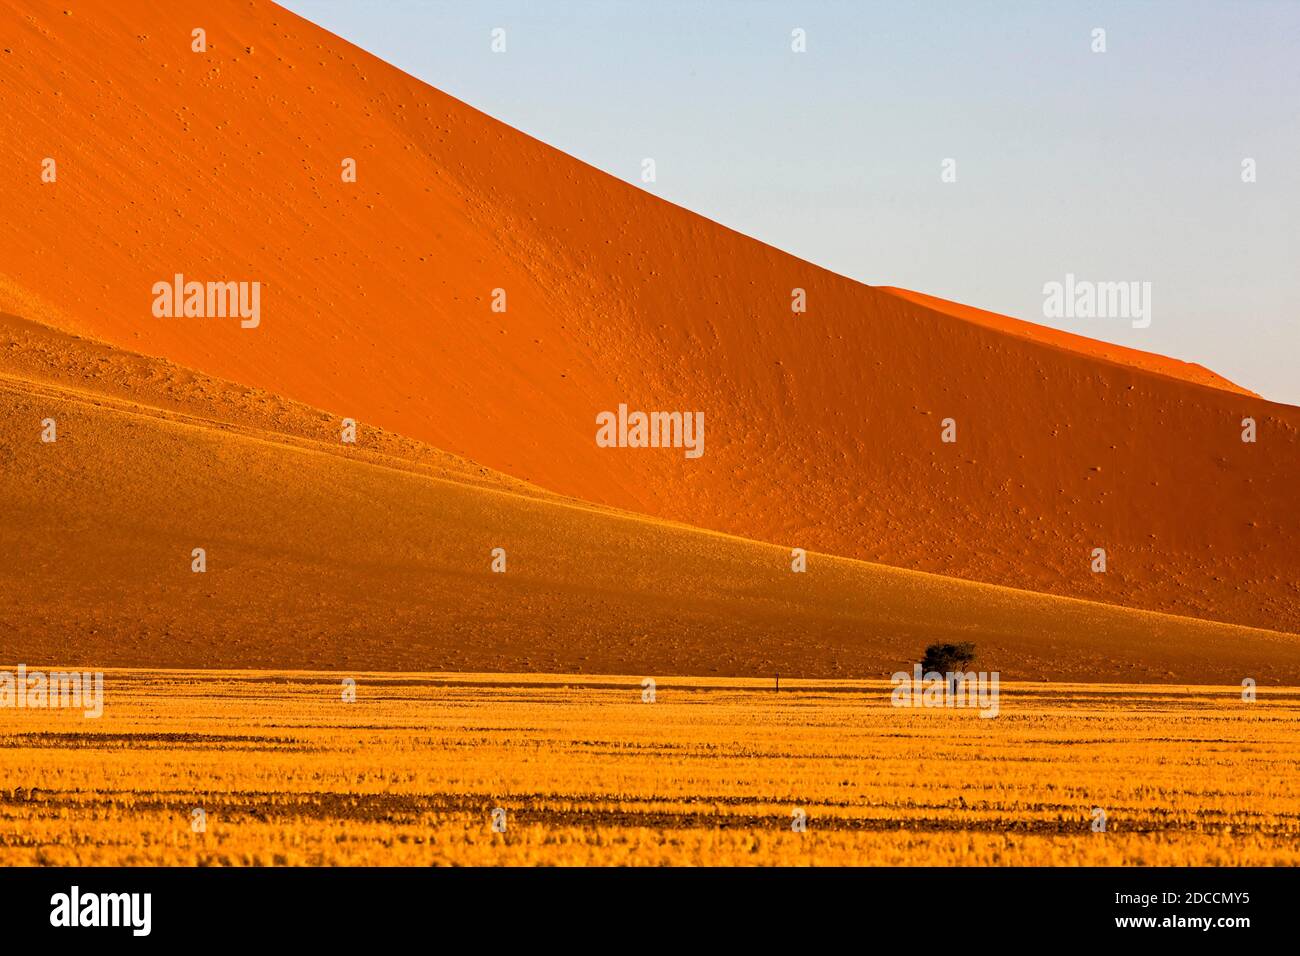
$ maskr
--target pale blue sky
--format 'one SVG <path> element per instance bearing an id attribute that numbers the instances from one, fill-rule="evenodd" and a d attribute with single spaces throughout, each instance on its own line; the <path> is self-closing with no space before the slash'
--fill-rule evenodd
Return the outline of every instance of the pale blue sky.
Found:
<path id="1" fill-rule="evenodd" d="M 836 2 L 832 0 L 281 0 L 285 6 L 458 98 L 613 175 L 638 183 L 642 157 L 656 159 L 659 195 L 793 253 L 867 283 L 899 285 L 1045 324 L 1042 285 L 1073 273 L 1082 280 L 1152 282 L 1152 325 L 1138 330 L 1122 319 L 1054 320 L 1050 325 L 1203 364 L 1268 398 L 1300 405 L 1300 2 L 922 2 Z M 490 51 L 492 28 L 507 29 L 507 53 Z M 807 53 L 791 53 L 790 32 L 807 30 Z M 940 182 L 940 163 L 957 159 L 957 182 Z M 1244 157 L 1257 160 L 1258 182 L 1241 182 Z M 1107 52 L 1092 53 L 1091 31 L 1106 29 Z"/>

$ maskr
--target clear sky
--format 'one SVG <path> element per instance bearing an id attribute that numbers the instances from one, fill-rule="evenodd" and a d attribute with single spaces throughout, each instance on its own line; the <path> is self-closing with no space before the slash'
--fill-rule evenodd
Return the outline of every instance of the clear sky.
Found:
<path id="1" fill-rule="evenodd" d="M 1204 365 L 1274 401 L 1300 402 L 1300 2 L 997 2 L 707 0 L 281 0 L 283 5 L 446 92 L 611 174 L 639 183 L 642 158 L 655 158 L 658 195 L 819 264 L 871 284 L 897 285 Z M 1046 319 L 1044 283 L 1064 282 L 1067 272 L 1082 280 L 1151 282 L 1151 324 L 1140 330 L 1123 318 Z M 806 30 L 807 52 L 791 51 L 791 30 Z M 491 51 L 491 31 L 505 28 L 506 52 Z M 955 159 L 956 182 L 941 182 L 941 163 Z M 1241 181 L 1246 158 L 1256 160 L 1256 182 Z M 1093 52 L 1095 28 L 1105 29 L 1105 52 Z"/>

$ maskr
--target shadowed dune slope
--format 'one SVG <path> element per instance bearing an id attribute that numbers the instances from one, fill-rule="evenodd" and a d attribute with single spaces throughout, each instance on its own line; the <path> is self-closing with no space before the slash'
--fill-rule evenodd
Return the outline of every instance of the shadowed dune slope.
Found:
<path id="1" fill-rule="evenodd" d="M 355 448 L 339 443 L 331 416 L 161 361 L 151 361 L 6 316 L 0 326 L 0 419 L 13 425 L 0 436 L 0 555 L 0 617 L 5 661 L 39 666 L 524 671 L 752 676 L 881 677 L 907 665 L 932 640 L 976 640 L 982 666 L 1008 678 L 1215 683 L 1287 683 L 1300 667 L 1300 637 L 1013 590 L 814 554 L 805 573 L 791 573 L 787 549 L 565 500 L 395 436 L 364 428 Z M 493 547 L 506 549 L 506 572 L 490 571 Z M 193 548 L 205 548 L 207 571 L 191 571 Z M 58 440 L 40 442 L 41 422 L 54 419 Z"/>
<path id="2" fill-rule="evenodd" d="M 746 537 L 978 581 L 1269 628 L 1300 630 L 1300 409 L 1267 402 L 1185 363 L 1024 331 L 1022 323 L 971 320 L 936 300 L 864 287 L 671 205 L 489 118 L 264 0 L 83 3 L 0 0 L 0 168 L 0 308 L 402 434 L 565 496 Z M 597 449 L 594 416 L 622 402 L 634 409 L 704 412 L 707 451 L 695 461 L 675 450 Z M 179 273 L 191 279 L 262 282 L 261 326 L 242 330 L 234 319 L 154 318 L 151 286 Z M 1109 573 L 1090 572 L 1091 550 L 1107 549 Z M 208 52 L 190 52 L 191 29 L 207 29 Z M 1241 419 L 1257 419 L 1258 443 L 1240 441 Z M 57 183 L 40 182 L 42 158 L 57 159 Z M 791 314 L 792 289 L 807 290 L 807 314 Z M 940 443 L 942 419 L 956 419 L 958 442 Z M 341 161 L 356 159 L 358 182 L 342 182 Z M 493 289 L 506 290 L 507 312 L 491 312 Z"/>

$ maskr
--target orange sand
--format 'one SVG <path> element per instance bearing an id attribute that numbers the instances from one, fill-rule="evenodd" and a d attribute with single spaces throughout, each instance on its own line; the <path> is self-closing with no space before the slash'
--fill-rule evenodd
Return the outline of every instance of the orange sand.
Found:
<path id="1" fill-rule="evenodd" d="M 1008 678 L 1237 684 L 1247 675 L 1263 685 L 1293 682 L 1300 667 L 1300 640 L 1296 636 L 1016 591 L 812 553 L 805 573 L 793 574 L 788 550 L 564 499 L 396 436 L 363 429 L 356 447 L 340 445 L 335 417 L 165 363 L 75 339 L 27 321 L 0 318 L 0 421 L 27 424 L 0 443 L 0 497 L 11 509 L 0 529 L 0 554 L 9 555 L 0 602 L 5 657 L 40 665 L 325 669 L 514 671 L 883 678 L 906 667 L 931 640 L 976 640 L 982 666 Z M 58 442 L 38 442 L 39 422 L 49 416 L 58 421 Z M 190 571 L 194 547 L 207 549 L 207 572 Z M 495 547 L 506 549 L 506 572 L 490 570 Z"/>
<path id="2" fill-rule="evenodd" d="M 1064 657 L 1066 675 L 1152 680 L 1230 675 L 1280 658 L 1272 637 L 835 561 L 837 583 L 788 573 L 789 547 L 1056 595 L 1284 631 L 1300 631 L 1300 409 L 1255 398 L 1207 371 L 909 293 L 865 287 L 678 208 L 503 125 L 264 0 L 84 3 L 0 0 L 0 211 L 0 310 L 176 365 L 124 358 L 112 383 L 77 339 L 49 339 L 5 388 L 3 613 L 29 651 L 98 653 L 122 664 L 363 661 L 402 667 L 614 666 L 637 672 L 646 658 L 743 674 L 784 661 L 806 674 L 879 672 L 932 636 L 973 633 L 1007 651 L 1006 672 L 1033 677 Z M 707 453 L 596 448 L 594 415 L 618 406 L 706 413 Z M 174 276 L 262 282 L 262 323 L 152 317 L 150 286 Z M 353 454 L 332 446 L 344 415 L 386 444 Z M 487 549 L 503 539 L 514 558 L 508 575 L 486 578 Z M 188 569 L 189 547 L 212 541 L 212 571 L 197 584 Z M 39 422 L 51 409 L 69 418 L 56 447 L 38 444 Z M 424 470 L 359 459 L 421 455 Z M 1108 549 L 1109 573 L 1090 573 L 1091 548 Z M 201 372 L 239 386 L 164 381 Z M 1258 420 L 1259 443 L 1240 442 L 1242 417 Z M 192 27 L 208 30 L 208 53 L 190 52 Z M 44 156 L 57 158 L 58 183 L 39 181 Z M 938 441 L 944 417 L 958 421 L 956 445 Z M 791 315 L 794 287 L 807 290 L 808 314 Z M 342 158 L 358 160 L 358 183 L 341 182 Z M 488 308 L 494 288 L 509 294 L 505 315 Z M 7 336 L 36 335 L 37 326 L 6 321 Z M 257 417 L 292 407 L 293 427 Z M 737 542 L 665 521 L 770 543 Z"/>

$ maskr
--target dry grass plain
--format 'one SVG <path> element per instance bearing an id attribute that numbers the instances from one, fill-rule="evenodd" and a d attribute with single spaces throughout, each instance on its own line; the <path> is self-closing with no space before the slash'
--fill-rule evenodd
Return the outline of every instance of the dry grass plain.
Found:
<path id="1" fill-rule="evenodd" d="M 436 674 L 356 674 L 356 702 L 343 702 L 339 673 L 107 671 L 103 718 L 88 721 L 76 711 L 0 709 L 0 864 L 178 865 L 339 864 L 780 864 L 784 865 L 1041 864 L 1294 864 L 1300 861 L 1300 690 L 1261 688 L 1256 703 L 1243 703 L 1239 688 L 1132 685 L 1003 684 L 998 718 L 982 721 L 974 711 L 894 709 L 884 682 L 834 681 L 769 682 L 737 679 L 658 679 L 655 703 L 643 703 L 640 677 Z M 1093 807 L 1107 811 L 1107 832 L 1091 832 Z M 790 828 L 796 806 L 807 812 L 807 833 Z M 492 832 L 491 812 L 506 810 L 506 832 Z M 206 832 L 191 829 L 194 808 L 206 811 Z"/>

